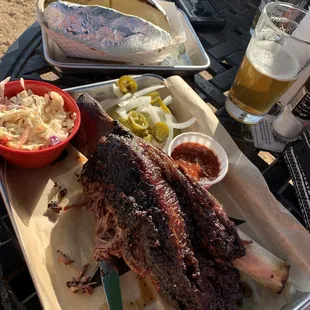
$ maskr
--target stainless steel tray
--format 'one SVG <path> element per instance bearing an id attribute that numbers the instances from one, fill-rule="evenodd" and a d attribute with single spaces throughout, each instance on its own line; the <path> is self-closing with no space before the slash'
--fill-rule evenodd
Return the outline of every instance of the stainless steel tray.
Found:
<path id="1" fill-rule="evenodd" d="M 119 64 L 108 64 L 98 61 L 72 58 L 66 57 L 62 51 L 52 39 L 47 36 L 47 35 L 42 28 L 43 53 L 46 61 L 58 71 L 62 73 L 87 74 L 92 73 L 109 75 L 114 74 L 120 75 L 124 73 L 155 73 L 166 76 L 175 74 L 184 76 L 196 73 L 206 69 L 210 66 L 210 60 L 190 23 L 183 11 L 178 10 L 178 13 L 183 24 L 187 38 L 185 45 L 186 50 L 192 63 L 190 66 L 178 65 L 169 67 L 167 66 L 142 66 Z"/>
<path id="2" fill-rule="evenodd" d="M 118 80 L 112 80 L 84 85 L 65 89 L 65 91 L 69 93 L 76 101 L 81 93 L 85 92 L 87 93 L 98 101 L 100 101 L 107 98 L 111 98 L 115 97 L 112 85 Z M 140 89 L 159 84 L 163 84 L 164 78 L 158 75 L 154 74 L 144 74 L 142 75 L 134 75 L 133 77 L 137 83 L 139 88 Z"/>
<path id="3" fill-rule="evenodd" d="M 113 81 L 108 81 L 64 89 L 69 93 L 70 93 L 76 100 L 81 92 L 86 92 L 97 100 L 101 100 L 106 97 L 113 94 L 112 84 L 117 80 L 111 80 Z M 5 173 L 5 162 L 0 158 L 0 193 L 2 197 L 13 226 L 20 244 L 22 244 L 18 231 L 18 229 L 14 221 L 14 218 L 12 213 L 13 203 L 10 199 L 7 191 Z M 303 310 L 310 309 L 310 293 L 297 292 L 293 296 L 292 300 L 288 304 L 284 306 L 281 310 Z M 136 75 L 134 80 L 136 80 L 140 88 L 158 84 L 163 83 L 164 79 L 160 76 L 153 74 Z M 27 261 L 28 267 L 30 267 L 31 263 Z M 25 253 L 23 247 L 21 247 L 23 252 Z M 40 297 L 40 291 L 39 294 Z"/>
<path id="4" fill-rule="evenodd" d="M 102 82 L 81 86 L 66 89 L 67 92 L 71 94 L 76 100 L 81 92 L 85 92 L 87 93 L 99 101 L 107 97 L 104 96 L 113 95 L 112 85 L 116 80 L 112 81 L 108 81 Z M 310 293 L 298 292 L 293 295 L 293 299 L 280 310 L 310 310 Z M 143 88 L 151 85 L 155 85 L 163 82 L 164 78 L 158 75 L 154 74 L 145 74 L 143 75 L 135 76 L 135 80 L 138 82 L 139 88 Z"/>

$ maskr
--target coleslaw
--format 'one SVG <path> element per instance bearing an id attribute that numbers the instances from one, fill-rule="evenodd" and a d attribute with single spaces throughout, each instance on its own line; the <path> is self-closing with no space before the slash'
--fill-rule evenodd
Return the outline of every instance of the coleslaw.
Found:
<path id="1" fill-rule="evenodd" d="M 25 88 L 25 84 L 23 79 L 19 80 L 24 90 L 13 97 L 9 98 L 5 97 L 4 93 L 5 85 L 9 80 L 8 78 L 0 83 L 0 144 L 4 145 L 11 148 L 25 150 L 37 150 L 42 149 L 56 145 L 60 143 L 68 137 L 73 129 L 76 117 L 76 113 L 68 112 L 64 111 L 64 100 L 59 93 L 51 91 L 43 96 L 34 95 L 31 90 Z"/>

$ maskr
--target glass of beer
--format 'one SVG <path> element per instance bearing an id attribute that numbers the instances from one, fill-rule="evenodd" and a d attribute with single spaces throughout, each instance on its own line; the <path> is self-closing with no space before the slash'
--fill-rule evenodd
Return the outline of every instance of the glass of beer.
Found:
<path id="1" fill-rule="evenodd" d="M 251 39 L 240 67 L 225 103 L 226 111 L 236 120 L 246 124 L 253 124 L 259 122 L 269 111 L 276 102 L 279 97 L 284 94 L 310 62 L 310 45 L 308 23 L 309 15 L 306 19 L 307 11 L 292 4 L 280 2 L 274 2 L 266 5 L 260 17 L 253 35 Z"/>

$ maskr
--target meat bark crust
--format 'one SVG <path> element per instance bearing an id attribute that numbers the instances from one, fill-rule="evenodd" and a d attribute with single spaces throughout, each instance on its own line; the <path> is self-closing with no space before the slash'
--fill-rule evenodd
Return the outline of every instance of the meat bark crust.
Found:
<path id="1" fill-rule="evenodd" d="M 243 298 L 239 284 L 239 273 L 232 267 L 231 260 L 244 254 L 244 250 L 231 222 L 228 230 L 224 224 L 228 219 L 221 221 L 217 214 L 212 208 L 214 202 L 206 192 L 182 174 L 173 164 L 158 157 L 161 153 L 151 147 L 145 147 L 144 142 L 134 137 L 109 134 L 101 140 L 94 154 L 85 165 L 81 177 L 84 188 L 90 199 L 92 208 L 98 216 L 97 237 L 104 242 L 97 247 L 98 257 L 106 258 L 110 255 L 122 257 L 133 270 L 143 276 L 148 276 L 166 299 L 180 309 L 235 309 Z M 165 166 L 159 164 L 159 160 L 164 160 Z M 102 219 L 109 219 L 104 226 Z"/>
<path id="2" fill-rule="evenodd" d="M 89 208 L 97 215 L 96 236 L 99 242 L 95 252 L 98 259 L 113 256 L 122 257 L 129 267 L 140 275 L 150 278 L 163 297 L 178 309 L 191 310 L 209 309 L 214 310 L 236 309 L 242 303 L 243 298 L 238 271 L 232 265 L 231 260 L 245 255 L 245 250 L 237 233 L 235 225 L 231 222 L 214 197 L 192 180 L 183 174 L 169 157 L 161 151 L 139 138 L 134 136 L 103 112 L 106 129 L 105 136 L 101 138 L 96 150 L 84 167 L 80 180 L 89 199 Z"/>

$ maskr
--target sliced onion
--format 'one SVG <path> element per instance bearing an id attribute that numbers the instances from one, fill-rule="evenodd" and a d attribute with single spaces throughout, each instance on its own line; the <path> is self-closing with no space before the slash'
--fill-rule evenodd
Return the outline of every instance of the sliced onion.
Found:
<path id="1" fill-rule="evenodd" d="M 143 96 L 149 93 L 153 92 L 157 90 L 165 87 L 165 85 L 154 85 L 156 86 L 151 86 L 149 87 L 136 92 L 136 93 L 133 94 L 134 99 L 135 98 L 139 98 L 137 97 Z"/>
<path id="2" fill-rule="evenodd" d="M 172 103 L 172 95 L 171 97 L 170 95 L 166 97 L 163 101 L 165 104 L 167 106 Z"/>
<path id="3" fill-rule="evenodd" d="M 152 106 L 149 102 L 149 104 L 147 104 L 146 103 L 145 108 L 148 110 L 145 112 L 149 114 L 151 119 L 152 119 L 153 124 L 157 124 L 155 123 L 160 122 L 160 118 L 158 114 L 154 108 L 156 107 Z"/>
<path id="4" fill-rule="evenodd" d="M 138 111 L 142 113 L 146 113 L 151 117 L 153 125 L 157 122 L 161 121 L 164 122 L 166 121 L 165 114 L 165 112 L 159 107 L 151 105 L 151 107 L 148 106 L 150 105 L 145 105 L 137 108 L 137 112 Z M 158 114 L 159 119 L 153 114 L 154 112 Z M 152 116 L 150 114 L 151 112 Z M 153 141 L 152 144 L 154 144 Z"/>
<path id="5" fill-rule="evenodd" d="M 150 104 L 151 100 L 151 97 L 145 96 L 144 97 L 136 98 L 136 99 L 131 101 L 124 107 L 119 107 L 116 111 L 123 119 L 127 119 L 128 118 L 127 113 L 131 110 L 136 108 L 142 105 Z"/>
<path id="6" fill-rule="evenodd" d="M 123 102 L 118 105 L 121 107 L 123 107 L 127 105 L 130 101 L 143 96 L 147 94 L 157 90 L 166 87 L 163 85 L 155 85 L 157 86 L 152 86 L 141 90 L 136 92 L 137 93 L 132 94 L 132 97 L 127 101 L 129 102 Z"/>
<path id="7" fill-rule="evenodd" d="M 165 87 L 165 85 L 157 85 L 153 86 L 140 90 L 133 94 L 128 93 L 124 95 L 120 91 L 117 85 L 113 84 L 113 92 L 117 98 L 113 99 L 107 99 L 100 102 L 101 106 L 106 110 L 107 110 L 118 105 L 119 107 L 115 110 L 122 119 L 128 119 L 128 115 L 127 113 L 133 109 L 137 109 L 137 111 L 144 113 L 148 113 L 154 125 L 155 124 L 161 121 L 165 121 L 169 129 L 169 133 L 162 150 L 167 153 L 170 144 L 174 137 L 174 129 L 182 129 L 186 128 L 190 126 L 196 122 L 196 118 L 192 118 L 186 122 L 178 123 L 175 118 L 172 114 L 165 114 L 161 108 L 157 106 L 153 106 L 151 103 L 151 97 L 146 95 L 157 90 Z M 167 106 L 172 103 L 172 96 L 168 95 L 162 102 Z"/>
<path id="8" fill-rule="evenodd" d="M 175 129 L 182 129 L 186 128 L 190 126 L 196 122 L 196 117 L 195 119 L 194 117 L 189 120 L 185 122 L 179 123 L 173 123 L 171 118 L 170 126 Z"/>
<path id="9" fill-rule="evenodd" d="M 9 83 L 10 77 L 7 77 L 7 78 L 0 82 L 0 100 L 4 102 L 5 98 L 4 94 L 5 86 L 5 85 L 8 81 Z"/>
<path id="10" fill-rule="evenodd" d="M 117 97 L 122 97 L 124 94 L 120 91 L 119 87 L 115 84 L 112 85 L 114 95 Z"/>
<path id="11" fill-rule="evenodd" d="M 120 108 L 118 109 L 116 109 L 115 112 L 119 115 L 121 119 L 127 120 L 128 118 L 128 116 L 125 110 Z"/>
<path id="12" fill-rule="evenodd" d="M 130 98 L 127 100 L 119 103 L 119 107 L 125 107 L 127 104 L 131 102 L 132 98 Z"/>
<path id="13" fill-rule="evenodd" d="M 149 110 L 147 106 L 143 105 L 141 107 L 140 105 L 137 109 L 137 111 L 138 111 L 142 113 L 148 113 Z M 159 107 L 157 106 L 153 106 L 153 110 L 158 114 L 163 114 L 163 115 L 165 114 L 163 110 Z"/>
<path id="14" fill-rule="evenodd" d="M 151 97 L 145 96 L 144 97 L 136 98 L 136 99 L 129 102 L 125 107 L 121 107 L 120 109 L 124 109 L 126 112 L 127 113 L 131 110 L 138 107 L 142 105 L 149 104 L 151 103 Z"/>
<path id="15" fill-rule="evenodd" d="M 113 99 L 106 99 L 101 101 L 100 104 L 104 110 L 107 110 L 112 108 L 119 104 L 121 102 L 125 100 L 132 95 L 128 93 L 124 95 L 121 95 L 123 96 Z"/>
<path id="16" fill-rule="evenodd" d="M 169 134 L 165 143 L 162 149 L 165 153 L 168 153 L 168 148 L 170 144 L 173 139 L 174 135 L 173 127 L 171 126 L 172 122 L 172 115 L 170 114 L 166 114 L 165 116 L 166 118 L 166 122 L 169 129 Z"/>
<path id="17" fill-rule="evenodd" d="M 26 90 L 25 85 L 24 79 L 21 77 L 20 79 L 20 83 L 23 89 Z"/>

